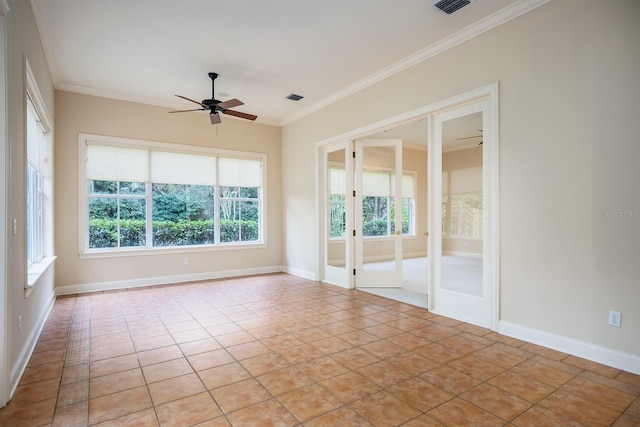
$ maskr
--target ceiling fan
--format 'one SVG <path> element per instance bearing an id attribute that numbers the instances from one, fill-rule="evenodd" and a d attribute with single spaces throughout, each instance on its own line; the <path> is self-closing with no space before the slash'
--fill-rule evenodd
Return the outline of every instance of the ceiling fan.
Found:
<path id="1" fill-rule="evenodd" d="M 457 140 L 463 140 L 477 138 L 483 138 L 483 135 L 478 135 L 476 136 L 472 136 L 460 138 L 455 139 Z M 482 140 L 476 145 L 483 145 L 483 140 Z M 481 129 L 479 129 L 478 132 L 483 133 L 483 130 Z"/>
<path id="2" fill-rule="evenodd" d="M 211 71 L 208 75 L 212 81 L 212 95 L 211 99 L 205 99 L 200 102 L 181 95 L 174 95 L 185 100 L 198 104 L 202 108 L 191 109 L 185 110 L 169 111 L 169 113 L 175 113 L 195 111 L 209 111 L 210 119 L 212 124 L 217 124 L 221 123 L 220 113 L 254 121 L 258 116 L 229 109 L 231 108 L 243 105 L 245 104 L 236 98 L 226 101 L 220 101 L 215 98 L 215 80 L 218 76 L 218 74 Z"/>

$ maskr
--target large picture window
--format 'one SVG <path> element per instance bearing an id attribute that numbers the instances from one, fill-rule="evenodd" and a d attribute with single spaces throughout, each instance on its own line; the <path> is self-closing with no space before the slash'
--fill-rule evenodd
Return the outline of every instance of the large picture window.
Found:
<path id="1" fill-rule="evenodd" d="M 105 138 L 81 136 L 80 147 L 85 153 L 86 217 L 86 237 L 82 237 L 83 252 L 93 252 L 174 247 L 263 243 L 263 164 L 266 156 L 262 154 L 212 151 L 175 145 Z"/>

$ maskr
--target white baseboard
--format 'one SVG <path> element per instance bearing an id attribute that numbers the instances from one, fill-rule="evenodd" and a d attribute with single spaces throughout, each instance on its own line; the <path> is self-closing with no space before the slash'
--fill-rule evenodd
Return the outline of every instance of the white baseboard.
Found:
<path id="1" fill-rule="evenodd" d="M 465 257 L 480 258 L 484 257 L 482 253 L 467 252 L 459 251 L 453 251 L 443 250 L 442 253 L 444 255 L 460 256 Z"/>
<path id="2" fill-rule="evenodd" d="M 290 274 L 310 280 L 314 281 L 318 281 L 316 273 L 304 270 L 286 266 L 283 266 L 282 269 L 283 272 Z"/>
<path id="3" fill-rule="evenodd" d="M 9 387 L 9 399 L 12 398 L 26 369 L 48 317 L 55 303 L 55 293 L 52 292 L 50 300 L 40 313 L 37 325 L 30 333 L 16 361 L 10 370 Z"/>
<path id="4" fill-rule="evenodd" d="M 263 267 L 232 270 L 217 271 L 180 275 L 153 277 L 138 279 L 112 281 L 110 282 L 101 282 L 73 285 L 56 286 L 56 295 L 62 295 L 95 292 L 151 286 L 205 280 L 264 274 L 272 273 L 283 272 L 283 266 L 277 266 Z"/>
<path id="5" fill-rule="evenodd" d="M 615 350 L 590 343 L 547 332 L 534 329 L 508 322 L 500 321 L 499 326 L 499 333 L 511 337 L 546 347 L 609 366 L 635 374 L 640 375 L 640 356 Z"/>

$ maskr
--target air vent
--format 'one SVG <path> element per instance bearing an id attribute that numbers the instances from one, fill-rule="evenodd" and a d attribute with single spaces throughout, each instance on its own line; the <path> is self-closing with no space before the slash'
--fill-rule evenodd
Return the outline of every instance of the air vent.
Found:
<path id="1" fill-rule="evenodd" d="M 437 2 L 434 6 L 446 13 L 451 14 L 464 7 L 470 4 L 472 2 L 469 0 L 442 0 Z"/>
<path id="2" fill-rule="evenodd" d="M 285 98 L 294 101 L 299 101 L 304 98 L 303 97 L 303 96 L 295 94 L 293 94 L 293 93 L 289 95 Z"/>

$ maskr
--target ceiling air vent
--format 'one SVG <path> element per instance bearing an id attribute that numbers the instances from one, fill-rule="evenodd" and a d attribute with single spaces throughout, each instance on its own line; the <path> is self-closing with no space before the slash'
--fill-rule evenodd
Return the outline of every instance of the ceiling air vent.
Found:
<path id="1" fill-rule="evenodd" d="M 465 6 L 466 6 L 472 2 L 469 0 L 442 0 L 437 2 L 434 6 L 446 13 L 451 14 L 455 12 Z"/>
<path id="2" fill-rule="evenodd" d="M 285 98 L 294 101 L 300 101 L 303 97 L 303 96 L 295 94 L 293 94 L 293 93 L 289 95 Z"/>

